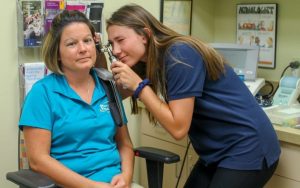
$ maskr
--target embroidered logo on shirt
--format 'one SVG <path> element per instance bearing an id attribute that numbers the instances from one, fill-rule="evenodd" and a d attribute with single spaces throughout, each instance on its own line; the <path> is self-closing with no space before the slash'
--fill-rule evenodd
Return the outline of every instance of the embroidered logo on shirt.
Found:
<path id="1" fill-rule="evenodd" d="M 99 107 L 100 112 L 109 112 L 110 111 L 108 101 L 103 104 L 101 104 L 99 105 L 100 109 Z"/>

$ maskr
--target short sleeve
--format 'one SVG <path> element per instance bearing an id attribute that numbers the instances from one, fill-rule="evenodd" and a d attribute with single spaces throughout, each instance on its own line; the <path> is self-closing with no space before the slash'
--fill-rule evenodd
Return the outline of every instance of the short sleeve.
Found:
<path id="1" fill-rule="evenodd" d="M 23 126 L 28 126 L 45 129 L 50 130 L 52 129 L 52 116 L 49 98 L 47 97 L 47 93 L 45 88 L 41 83 L 37 82 L 32 88 L 25 98 L 23 105 L 19 122 L 19 125 L 20 129 L 23 129 Z"/>
<path id="2" fill-rule="evenodd" d="M 168 50 L 165 57 L 166 69 L 167 90 L 168 100 L 173 100 L 185 98 L 190 97 L 197 97 L 202 95 L 202 93 L 206 76 L 206 71 L 202 56 L 196 49 L 184 43 L 176 43 L 171 46 Z"/>

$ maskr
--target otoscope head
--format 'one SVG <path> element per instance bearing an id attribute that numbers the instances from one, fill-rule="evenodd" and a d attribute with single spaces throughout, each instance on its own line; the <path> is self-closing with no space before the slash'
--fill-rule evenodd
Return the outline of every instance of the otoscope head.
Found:
<path id="1" fill-rule="evenodd" d="M 117 59 L 113 54 L 110 48 L 111 44 L 108 42 L 107 44 L 102 46 L 101 51 L 102 52 L 107 52 L 108 53 L 110 62 L 112 63 L 116 61 L 117 61 Z"/>

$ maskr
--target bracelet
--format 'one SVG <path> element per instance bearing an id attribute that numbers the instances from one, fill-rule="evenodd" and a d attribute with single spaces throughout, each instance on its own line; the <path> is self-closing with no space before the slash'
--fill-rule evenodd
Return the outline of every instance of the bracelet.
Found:
<path id="1" fill-rule="evenodd" d="M 140 93 L 145 86 L 150 84 L 150 80 L 149 79 L 145 79 L 141 82 L 140 82 L 138 86 L 133 95 L 134 98 L 137 99 Z"/>

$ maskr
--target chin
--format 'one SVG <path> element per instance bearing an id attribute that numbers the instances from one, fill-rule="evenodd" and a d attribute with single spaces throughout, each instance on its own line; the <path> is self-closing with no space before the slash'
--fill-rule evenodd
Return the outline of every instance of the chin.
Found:
<path id="1" fill-rule="evenodd" d="M 132 61 L 125 61 L 124 64 L 129 65 L 127 66 L 131 67 L 135 66 L 138 62 Z"/>

